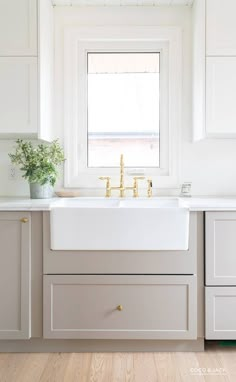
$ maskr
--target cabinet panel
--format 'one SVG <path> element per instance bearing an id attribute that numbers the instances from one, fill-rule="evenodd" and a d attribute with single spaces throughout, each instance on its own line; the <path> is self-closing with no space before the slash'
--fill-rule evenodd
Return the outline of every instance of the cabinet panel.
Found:
<path id="1" fill-rule="evenodd" d="M 50 141 L 56 138 L 53 128 L 53 92 L 54 86 L 53 82 L 54 74 L 54 13 L 52 3 L 50 0 L 40 0 L 38 10 L 38 18 L 39 26 L 38 30 L 39 36 L 39 83 L 40 95 L 38 104 L 39 112 L 38 138 L 43 140 Z"/>
<path id="2" fill-rule="evenodd" d="M 0 58 L 0 133 L 5 134 L 37 134 L 37 60 L 33 58 L 11 58 Z"/>
<path id="3" fill-rule="evenodd" d="M 37 56 L 37 0 L 0 0 L 0 56 Z"/>
<path id="4" fill-rule="evenodd" d="M 236 57 L 213 57 L 207 58 L 206 69 L 206 132 L 208 136 L 222 136 L 227 135 L 228 137 L 232 136 L 236 136 L 236 110 L 235 106 L 236 92 Z"/>
<path id="5" fill-rule="evenodd" d="M 206 5 L 206 43 L 207 55 L 218 56 L 229 56 L 236 55 L 236 25 L 235 20 L 236 8 L 236 4 L 235 0 L 224 0 L 224 2 L 221 0 L 207 0 Z"/>
<path id="6" fill-rule="evenodd" d="M 193 4 L 192 11 L 192 22 L 193 26 L 192 45 L 193 56 L 192 58 L 193 64 L 192 68 L 193 78 L 192 77 L 193 85 L 193 112 L 192 110 L 193 118 L 193 141 L 199 141 L 205 137 L 205 79 L 206 66 L 205 57 L 206 50 L 205 45 L 206 26 L 205 19 L 205 0 L 195 0 Z"/>
<path id="7" fill-rule="evenodd" d="M 1 306 L 0 315 L 0 339 L 26 339 L 30 337 L 30 213 L 7 212 L 9 213 L 0 212 L 0 241 L 1 245 L 0 268 L 0 302 Z M 19 220 L 24 217 L 28 218 L 28 223 L 23 223 Z"/>
<path id="8" fill-rule="evenodd" d="M 55 275 L 53 276 L 44 276 L 44 338 L 55 338 L 76 339 L 80 338 L 97 339 L 197 339 L 196 300 L 196 276 L 80 276 L 69 276 Z"/>
<path id="9" fill-rule="evenodd" d="M 235 321 L 236 313 L 236 287 L 206 287 L 206 316 L 205 320 L 206 334 L 206 339 L 221 339 L 236 340 L 236 319 Z"/>
<path id="10" fill-rule="evenodd" d="M 206 215 L 206 285 L 236 285 L 236 212 L 208 212 Z"/>
<path id="11" fill-rule="evenodd" d="M 58 251 L 54 251 L 50 250 L 50 212 L 44 212 L 44 234 L 43 238 L 44 244 L 44 274 L 123 274 L 196 274 L 197 270 L 197 253 L 198 249 L 202 244 L 199 238 L 199 232 L 203 231 L 203 215 L 200 213 L 190 213 L 189 244 L 189 249 L 185 251 Z"/>

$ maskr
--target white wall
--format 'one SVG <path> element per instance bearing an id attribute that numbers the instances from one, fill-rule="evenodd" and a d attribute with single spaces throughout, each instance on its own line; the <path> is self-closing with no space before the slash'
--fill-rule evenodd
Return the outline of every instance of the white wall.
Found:
<path id="1" fill-rule="evenodd" d="M 63 29 L 65 25 L 152 25 L 181 26 L 183 31 L 183 121 L 181 135 L 181 171 L 180 183 L 186 181 L 193 181 L 193 195 L 236 195 L 236 140 L 231 139 L 207 140 L 197 143 L 191 143 L 191 81 L 192 77 L 191 70 L 191 45 L 192 41 L 191 20 L 191 8 L 187 7 L 117 7 L 103 7 L 99 8 L 93 7 L 84 8 L 68 7 L 55 7 L 55 19 L 56 23 L 55 34 L 55 51 L 56 57 L 55 80 L 56 84 L 55 91 L 56 95 L 55 112 L 55 123 L 58 130 L 58 136 L 63 140 Z M 0 195 L 21 195 L 28 194 L 28 188 L 26 182 L 18 180 L 14 182 L 9 180 L 8 173 L 9 162 L 7 155 L 12 146 L 12 142 L 8 142 L 0 141 L 0 170 L 1 176 L 0 191 Z M 178 190 L 172 190 L 172 192 L 178 192 Z M 167 193 L 171 193 L 168 189 Z"/>
<path id="2" fill-rule="evenodd" d="M 16 172 L 16 178 L 14 181 L 10 179 L 10 175 L 9 175 L 11 163 L 9 158 L 8 153 L 12 152 L 14 145 L 14 141 L 0 140 L 0 196 L 13 196 L 29 195 L 29 187 L 26 181 L 22 179 L 20 174 L 18 170 Z"/>

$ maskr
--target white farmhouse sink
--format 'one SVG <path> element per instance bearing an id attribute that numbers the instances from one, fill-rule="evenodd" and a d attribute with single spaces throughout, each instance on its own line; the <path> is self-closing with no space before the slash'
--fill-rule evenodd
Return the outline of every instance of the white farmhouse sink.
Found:
<path id="1" fill-rule="evenodd" d="M 58 201 L 52 206 L 50 215 L 51 235 L 51 249 L 56 250 L 188 250 L 189 228 L 189 212 L 188 208 L 180 206 L 178 198 L 156 198 L 148 199 L 144 198 L 134 199 L 79 198 Z"/>

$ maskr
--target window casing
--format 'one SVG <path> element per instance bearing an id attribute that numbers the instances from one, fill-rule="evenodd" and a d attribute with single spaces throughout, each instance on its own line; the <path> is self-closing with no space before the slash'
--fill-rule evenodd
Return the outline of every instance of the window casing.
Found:
<path id="1" fill-rule="evenodd" d="M 65 118 L 64 122 L 66 162 L 65 167 L 65 187 L 99 188 L 104 186 L 97 178 L 102 175 L 108 175 L 113 177 L 113 183 L 119 180 L 119 170 L 114 167 L 88 167 L 88 109 L 88 54 L 97 52 L 104 53 L 133 52 L 148 53 L 155 52 L 160 54 L 160 126 L 160 167 L 129 167 L 125 170 L 127 175 L 141 174 L 152 177 L 154 182 L 160 187 L 175 187 L 178 182 L 179 142 L 179 131 L 181 124 L 181 59 L 182 55 L 181 48 L 181 30 L 176 27 L 169 28 L 163 27 L 127 27 L 121 29 L 117 27 L 96 27 L 90 28 L 81 27 L 77 28 L 66 28 L 65 32 L 64 49 L 64 106 Z M 119 164 L 119 157 L 116 162 Z"/>

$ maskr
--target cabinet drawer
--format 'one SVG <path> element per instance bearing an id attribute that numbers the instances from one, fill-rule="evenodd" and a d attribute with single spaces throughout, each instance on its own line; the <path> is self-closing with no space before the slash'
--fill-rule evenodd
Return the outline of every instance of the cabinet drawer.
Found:
<path id="1" fill-rule="evenodd" d="M 69 276 L 57 275 L 53 276 L 44 276 L 44 338 L 86 339 L 196 339 L 197 335 L 196 304 L 196 276 L 190 276 Z M 121 304 L 122 310 L 117 309 Z"/>
<path id="2" fill-rule="evenodd" d="M 216 339 L 235 340 L 236 338 L 236 287 L 205 287 L 205 294 L 206 305 L 205 314 L 206 339 Z"/>
<path id="3" fill-rule="evenodd" d="M 206 215 L 206 285 L 236 285 L 236 212 L 208 212 Z"/>

